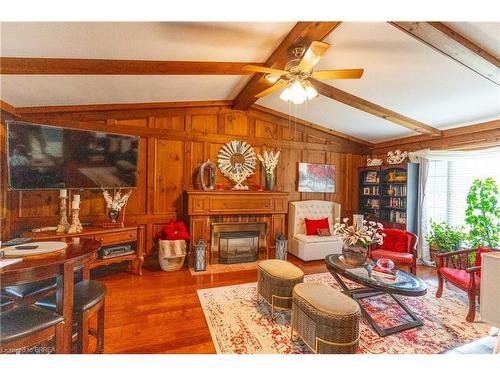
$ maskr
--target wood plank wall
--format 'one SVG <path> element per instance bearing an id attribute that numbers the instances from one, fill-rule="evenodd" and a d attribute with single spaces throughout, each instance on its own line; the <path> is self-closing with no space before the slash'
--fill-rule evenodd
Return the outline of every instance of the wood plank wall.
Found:
<path id="1" fill-rule="evenodd" d="M 108 130 L 140 135 L 138 186 L 127 206 L 126 223 L 142 225 L 146 230 L 146 253 L 151 256 L 155 249 L 153 235 L 169 219 L 183 217 L 183 193 L 185 189 L 197 188 L 197 174 L 200 164 L 209 158 L 214 162 L 221 146 L 229 140 L 240 139 L 250 143 L 258 154 L 265 148 L 281 150 L 281 158 L 277 170 L 276 190 L 290 192 L 290 201 L 306 199 L 328 199 L 342 204 L 343 215 L 350 215 L 357 210 L 357 168 L 365 164 L 366 154 L 370 151 L 367 146 L 255 109 L 244 112 L 232 111 L 227 105 L 158 109 L 127 109 L 92 111 L 25 113 L 20 116 L 22 120 L 63 125 L 65 121 L 81 128 Z M 6 190 L 5 126 L 3 120 L 0 129 L 0 151 L 2 156 L 0 196 L 0 213 L 1 237 L 3 241 L 29 228 L 58 224 L 58 192 L 29 191 L 25 192 L 11 192 Z M 296 192 L 297 162 L 332 163 L 337 167 L 336 193 L 331 194 L 315 193 L 300 193 Z M 81 194 L 81 221 L 99 223 L 106 220 L 104 201 L 100 191 L 85 190 Z M 260 164 L 254 175 L 248 180 L 248 184 L 264 184 Z M 231 185 L 228 180 L 217 172 L 217 184 Z"/>

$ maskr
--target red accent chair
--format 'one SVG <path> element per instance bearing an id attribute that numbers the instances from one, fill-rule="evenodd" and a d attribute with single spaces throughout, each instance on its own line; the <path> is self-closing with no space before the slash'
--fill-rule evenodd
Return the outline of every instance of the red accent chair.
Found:
<path id="1" fill-rule="evenodd" d="M 386 234 L 383 244 L 374 248 L 370 251 L 369 258 L 374 259 L 387 258 L 392 260 L 396 265 L 403 266 L 408 266 L 411 273 L 416 275 L 416 268 L 417 252 L 416 245 L 419 238 L 414 234 L 403 230 L 386 228 L 381 232 Z"/>
<path id="2" fill-rule="evenodd" d="M 442 296 L 444 281 L 445 280 L 460 289 L 467 292 L 469 304 L 469 310 L 465 320 L 472 323 L 475 319 L 476 307 L 476 296 L 479 303 L 480 288 L 481 253 L 492 251 L 488 249 L 463 249 L 461 250 L 437 254 L 438 272 L 438 288 L 436 292 L 436 299 Z M 476 253 L 475 264 L 471 264 L 471 254 Z"/>

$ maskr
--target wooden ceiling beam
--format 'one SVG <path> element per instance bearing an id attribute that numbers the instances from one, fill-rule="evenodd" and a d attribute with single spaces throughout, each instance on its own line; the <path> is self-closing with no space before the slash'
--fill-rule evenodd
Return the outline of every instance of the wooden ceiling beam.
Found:
<path id="1" fill-rule="evenodd" d="M 371 102 L 353 95 L 320 81 L 314 79 L 310 79 L 312 84 L 321 95 L 335 100 L 362 111 L 366 112 L 397 124 L 422 134 L 428 134 L 434 136 L 439 136 L 441 131 L 428 125 L 400 114 Z"/>
<path id="2" fill-rule="evenodd" d="M 133 60 L 89 59 L 55 58 L 9 57 L 0 57 L 0 74 L 45 75 L 248 75 L 253 73 L 241 69 L 248 64 L 261 66 L 261 63 L 247 62 L 167 61 Z"/>
<path id="3" fill-rule="evenodd" d="M 290 49 L 298 44 L 302 45 L 307 49 L 311 42 L 316 40 L 320 41 L 327 37 L 333 30 L 339 26 L 341 22 L 298 22 L 280 44 L 269 57 L 263 65 L 270 68 L 283 69 L 287 62 L 293 58 L 290 54 Z M 272 86 L 272 83 L 266 80 L 263 74 L 256 73 L 238 94 L 234 102 L 233 110 L 247 110 L 251 105 L 257 101 L 256 94 Z"/>
<path id="4" fill-rule="evenodd" d="M 403 31 L 420 41 L 428 45 L 447 56 L 477 73 L 494 83 L 500 86 L 500 59 L 490 53 L 441 22 L 390 22 L 390 24 Z"/>

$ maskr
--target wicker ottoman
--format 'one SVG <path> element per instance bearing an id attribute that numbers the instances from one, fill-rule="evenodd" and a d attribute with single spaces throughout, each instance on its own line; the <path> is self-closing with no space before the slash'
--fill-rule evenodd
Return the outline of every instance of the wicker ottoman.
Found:
<path id="1" fill-rule="evenodd" d="M 258 266 L 258 295 L 262 296 L 271 306 L 271 319 L 274 315 L 274 309 L 286 310 L 291 308 L 293 287 L 298 284 L 303 282 L 304 274 L 301 269 L 286 261 L 280 260 L 272 259 L 261 261 Z"/>
<path id="2" fill-rule="evenodd" d="M 327 285 L 319 283 L 302 283 L 295 286 L 293 293 L 291 320 L 291 338 L 294 339 L 294 330 L 314 353 L 331 354 L 342 354 L 357 353 L 359 337 L 359 321 L 360 309 L 358 303 L 349 297 Z"/>

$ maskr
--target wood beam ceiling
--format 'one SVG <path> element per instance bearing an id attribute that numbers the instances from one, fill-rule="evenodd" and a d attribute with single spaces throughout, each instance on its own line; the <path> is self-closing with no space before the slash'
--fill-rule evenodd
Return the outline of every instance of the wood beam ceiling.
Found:
<path id="1" fill-rule="evenodd" d="M 417 121 L 346 92 L 328 85 L 318 80 L 310 79 L 313 84 L 321 95 L 338 101 L 360 110 L 382 118 L 420 133 L 434 135 L 440 135 L 440 131 L 424 123 Z M 298 22 L 283 41 L 264 64 L 266 67 L 282 69 L 290 59 L 289 49 L 298 43 L 308 46 L 313 40 L 322 40 L 338 27 L 341 22 L 331 23 L 314 23 Z M 255 74 L 252 78 L 236 97 L 233 108 L 239 110 L 246 110 L 258 100 L 254 95 L 274 85 L 265 79 L 264 75 L 260 74 Z"/>
<path id="2" fill-rule="evenodd" d="M 0 74 L 47 75 L 247 75 L 252 73 L 241 69 L 245 66 L 250 64 L 260 66 L 262 63 L 248 62 L 217 62 L 195 61 L 164 61 L 130 60 L 90 59 L 55 58 L 9 57 L 0 57 Z"/>
<path id="3" fill-rule="evenodd" d="M 403 31 L 420 41 L 428 45 L 470 69 L 496 84 L 500 86 L 500 59 L 480 47 L 441 22 L 390 22 L 390 24 Z"/>
<path id="4" fill-rule="evenodd" d="M 311 42 L 316 40 L 320 41 L 327 37 L 333 30 L 339 26 L 341 22 L 298 22 L 280 44 L 269 57 L 263 65 L 270 68 L 283 69 L 287 62 L 292 58 L 290 54 L 290 48 L 298 44 L 302 45 L 307 49 Z M 274 85 L 265 79 L 262 74 L 255 74 L 251 79 L 239 93 L 236 98 L 233 108 L 237 110 L 247 110 L 257 99 L 254 95 Z"/>
<path id="5" fill-rule="evenodd" d="M 366 100 L 358 97 L 322 82 L 314 79 L 310 79 L 311 84 L 315 87 L 319 94 L 343 103 L 352 107 L 379 117 L 420 133 L 436 136 L 440 135 L 441 131 L 426 124 L 422 123 Z"/>

